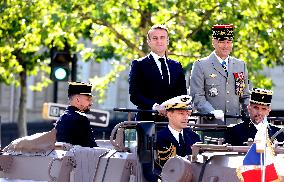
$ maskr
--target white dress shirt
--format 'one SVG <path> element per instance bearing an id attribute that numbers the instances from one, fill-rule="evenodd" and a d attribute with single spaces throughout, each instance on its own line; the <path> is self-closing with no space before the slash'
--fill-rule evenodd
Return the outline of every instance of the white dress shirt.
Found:
<path id="1" fill-rule="evenodd" d="M 162 77 L 161 62 L 157 59 L 162 58 L 164 58 L 168 73 L 169 77 L 169 85 L 170 83 L 170 74 L 167 62 L 165 61 L 167 60 L 165 55 L 162 57 L 161 57 L 155 53 L 151 51 L 150 53 L 153 57 L 157 66 L 158 66 L 161 76 Z"/>
<path id="2" fill-rule="evenodd" d="M 222 62 L 225 61 L 227 66 L 226 65 L 228 71 L 228 66 L 229 56 L 227 56 L 224 60 L 217 55 L 215 51 L 214 52 L 214 53 L 221 65 L 222 65 Z"/>
<path id="3" fill-rule="evenodd" d="M 170 131 L 175 138 L 178 142 L 179 144 L 179 133 L 181 133 L 183 137 L 183 131 L 182 129 L 181 132 L 178 131 L 174 129 L 173 129 L 169 124 L 168 127 Z"/>

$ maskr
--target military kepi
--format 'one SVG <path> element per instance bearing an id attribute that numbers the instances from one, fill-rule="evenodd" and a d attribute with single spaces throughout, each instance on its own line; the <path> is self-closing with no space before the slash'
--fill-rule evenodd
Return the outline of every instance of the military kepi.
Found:
<path id="1" fill-rule="evenodd" d="M 161 104 L 166 110 L 170 110 L 183 109 L 192 109 L 191 104 L 192 97 L 188 95 L 180 95 L 182 96 L 178 96 L 170 99 L 166 101 Z"/>
<path id="2" fill-rule="evenodd" d="M 273 92 L 270 90 L 263 89 L 259 88 L 253 88 L 251 92 L 251 97 L 250 102 L 252 103 L 264 105 L 269 106 L 271 105 L 271 103 Z"/>
<path id="3" fill-rule="evenodd" d="M 217 39 L 221 41 L 224 40 L 233 40 L 234 37 L 233 32 L 233 24 L 218 24 L 213 26 L 212 27 L 212 35 L 214 39 Z"/>
<path id="4" fill-rule="evenodd" d="M 92 89 L 92 85 L 88 83 L 78 82 L 69 82 L 68 95 L 69 96 L 77 94 L 86 95 L 92 96 L 92 92 L 91 94 Z"/>

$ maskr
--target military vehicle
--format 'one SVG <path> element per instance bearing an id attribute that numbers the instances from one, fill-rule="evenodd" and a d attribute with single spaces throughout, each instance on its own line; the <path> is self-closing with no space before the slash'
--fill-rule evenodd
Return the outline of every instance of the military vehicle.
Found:
<path id="1" fill-rule="evenodd" d="M 141 163 L 152 163 L 155 159 L 155 134 L 156 126 L 154 122 L 142 122 L 126 121 L 116 125 L 113 129 L 109 140 L 97 140 L 99 147 L 91 148 L 75 146 L 65 143 L 55 143 L 55 135 L 54 130 L 47 132 L 33 135 L 15 140 L 1 152 L 0 159 L 0 180 L 4 182 L 56 182 L 146 182 L 142 172 Z M 241 181 L 238 177 L 239 173 L 238 169 L 242 164 L 243 159 L 250 146 L 232 146 L 229 144 L 223 144 L 223 139 L 209 138 L 205 138 L 204 143 L 198 143 L 193 146 L 192 151 L 192 155 L 182 158 L 177 156 L 169 159 L 164 166 L 161 175 L 161 181 L 170 182 L 230 182 Z M 284 163 L 284 148 L 282 144 L 273 145 L 277 160 L 275 165 L 280 175 L 279 180 L 284 181 L 283 167 Z M 196 130 L 203 127 L 212 128 L 212 126 L 205 126 L 192 124 L 189 126 Z M 213 128 L 221 128 L 215 124 Z"/>

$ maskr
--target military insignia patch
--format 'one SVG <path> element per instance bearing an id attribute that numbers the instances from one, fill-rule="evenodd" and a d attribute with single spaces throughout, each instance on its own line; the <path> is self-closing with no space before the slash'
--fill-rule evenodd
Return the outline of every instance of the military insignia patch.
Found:
<path id="1" fill-rule="evenodd" d="M 186 97 L 185 98 L 181 98 L 182 103 L 183 102 L 186 102 L 191 99 Z"/>
<path id="2" fill-rule="evenodd" d="M 217 88 L 213 87 L 209 89 L 209 95 L 208 93 L 209 96 L 214 97 L 218 95 L 218 92 Z"/>
<path id="3" fill-rule="evenodd" d="M 236 95 L 242 96 L 244 93 L 245 86 L 245 82 L 244 78 L 245 76 L 243 72 L 237 72 L 233 73 L 235 80 L 235 91 Z"/>
<path id="4" fill-rule="evenodd" d="M 214 78 L 218 76 L 215 74 L 212 74 L 208 75 L 212 78 Z"/>

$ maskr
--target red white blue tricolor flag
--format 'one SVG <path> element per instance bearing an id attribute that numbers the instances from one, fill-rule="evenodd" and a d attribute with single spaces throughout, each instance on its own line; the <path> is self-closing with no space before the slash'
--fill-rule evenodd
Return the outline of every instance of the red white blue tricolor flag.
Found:
<path id="1" fill-rule="evenodd" d="M 245 156 L 243 161 L 243 165 L 237 169 L 237 174 L 241 181 L 248 182 L 280 182 L 280 180 L 274 165 L 274 162 L 275 154 L 270 141 L 268 137 L 267 130 L 267 126 L 263 126 L 262 130 L 258 128 L 258 131 L 255 137 L 255 141 L 251 146 L 249 150 Z"/>

